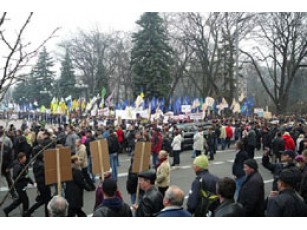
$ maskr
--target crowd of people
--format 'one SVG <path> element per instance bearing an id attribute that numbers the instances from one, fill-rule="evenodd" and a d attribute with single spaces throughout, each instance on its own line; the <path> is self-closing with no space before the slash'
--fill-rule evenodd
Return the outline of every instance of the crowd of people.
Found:
<path id="1" fill-rule="evenodd" d="M 32 216 L 35 211 L 44 204 L 46 216 L 72 216 L 86 217 L 86 213 L 82 210 L 84 191 L 96 191 L 96 200 L 93 210 L 93 217 L 189 217 L 193 216 L 232 217 L 258 217 L 307 216 L 307 147 L 306 126 L 300 122 L 292 124 L 282 120 L 278 123 L 269 123 L 263 119 L 210 119 L 212 126 L 205 132 L 200 124 L 193 137 L 193 167 L 195 178 L 191 185 L 186 207 L 184 203 L 185 194 L 181 188 L 171 184 L 170 171 L 180 166 L 180 155 L 183 150 L 184 133 L 173 123 L 141 124 L 137 122 L 129 123 L 125 121 L 115 125 L 112 120 L 106 120 L 105 125 L 99 125 L 88 118 L 73 124 L 67 124 L 45 128 L 34 121 L 30 127 L 25 120 L 19 129 L 11 125 L 8 130 L 0 127 L 0 144 L 3 154 L 1 173 L 6 179 L 13 202 L 2 210 L 7 216 L 22 203 L 22 216 Z M 58 148 L 63 146 L 70 147 L 73 180 L 63 183 L 63 188 L 58 195 L 57 185 L 45 186 L 45 175 L 43 150 L 50 148 Z M 106 173 L 97 182 L 92 172 L 92 164 L 90 142 L 102 138 L 107 139 L 111 171 Z M 217 150 L 229 148 L 235 142 L 236 153 L 232 169 L 233 178 L 227 177 L 220 178 L 209 171 L 209 161 L 214 159 Z M 148 170 L 138 173 L 131 172 L 136 142 L 151 142 L 151 165 Z M 119 161 L 117 155 L 125 151 L 132 158 L 126 182 L 126 189 L 131 198 L 131 206 L 125 201 L 117 186 Z M 263 180 L 254 157 L 256 150 L 263 149 L 262 165 L 272 173 L 274 181 L 270 195 L 265 197 Z M 38 194 L 31 208 L 26 190 L 28 183 L 37 185 Z M 28 165 L 33 168 L 34 179 L 30 178 L 28 172 Z M 34 163 L 29 161 L 35 157 Z"/>

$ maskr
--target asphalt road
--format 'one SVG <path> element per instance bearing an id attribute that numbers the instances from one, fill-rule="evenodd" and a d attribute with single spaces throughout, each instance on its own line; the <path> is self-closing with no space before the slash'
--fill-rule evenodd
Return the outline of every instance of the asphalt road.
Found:
<path id="1" fill-rule="evenodd" d="M 176 185 L 183 189 L 187 197 L 191 184 L 195 176 L 192 166 L 193 159 L 191 157 L 193 151 L 186 151 L 181 153 L 181 163 L 178 169 L 171 170 L 171 184 Z M 209 162 L 209 171 L 219 177 L 226 177 L 224 176 L 232 177 L 231 170 L 235 154 L 234 149 L 230 149 L 223 151 L 218 151 L 215 157 L 215 160 Z M 120 154 L 119 158 L 120 164 L 118 168 L 119 173 L 118 184 L 119 189 L 123 196 L 125 202 L 130 204 L 130 197 L 126 190 L 126 185 L 127 173 L 130 162 L 130 159 L 127 154 Z M 260 164 L 261 160 L 262 152 L 256 152 L 255 157 L 259 165 L 259 170 L 262 176 L 265 183 L 265 191 L 267 196 L 271 190 L 272 184 L 272 177 L 271 173 L 267 170 Z M 84 191 L 84 205 L 83 209 L 88 215 L 92 214 L 95 201 L 95 192 L 90 192 Z M 1 177 L 0 184 L 0 200 L 1 202 L 6 193 L 7 189 L 5 179 L 4 177 Z M 36 195 L 36 188 L 28 188 L 27 192 L 30 200 L 30 207 L 34 202 Z M 42 205 L 33 215 L 35 217 L 40 217 L 44 216 L 44 209 Z M 10 196 L 0 208 L 0 216 L 4 216 L 2 209 L 11 203 L 12 201 Z M 10 213 L 10 216 L 16 217 L 20 217 L 21 208 L 18 208 Z M 172 157 L 170 161 L 172 164 Z M 31 176 L 31 170 L 30 173 Z"/>

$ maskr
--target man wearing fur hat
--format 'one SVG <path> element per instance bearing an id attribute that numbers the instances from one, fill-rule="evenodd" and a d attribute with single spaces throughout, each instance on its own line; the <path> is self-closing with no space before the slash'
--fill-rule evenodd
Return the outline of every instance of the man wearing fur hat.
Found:
<path id="1" fill-rule="evenodd" d="M 246 216 L 249 217 L 263 217 L 264 215 L 264 183 L 262 177 L 258 171 L 258 165 L 255 159 L 249 159 L 244 162 L 244 170 L 246 177 L 242 184 L 238 199 L 238 202 L 242 204 L 246 212 Z"/>
<path id="2" fill-rule="evenodd" d="M 195 158 L 193 164 L 193 168 L 196 174 L 196 178 L 194 180 L 192 184 L 187 203 L 187 210 L 193 215 L 197 214 L 195 213 L 197 209 L 201 199 L 200 192 L 202 184 L 203 183 L 205 184 L 206 190 L 210 192 L 211 193 L 216 194 L 216 184 L 219 178 L 215 176 L 210 173 L 209 174 L 208 165 L 208 158 L 204 155 L 200 155 Z"/>

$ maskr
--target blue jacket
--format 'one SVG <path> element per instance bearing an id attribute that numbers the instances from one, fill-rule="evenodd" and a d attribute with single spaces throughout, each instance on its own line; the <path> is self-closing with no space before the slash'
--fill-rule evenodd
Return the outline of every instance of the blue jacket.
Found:
<path id="1" fill-rule="evenodd" d="M 159 217 L 192 217 L 192 216 L 189 212 L 185 210 L 181 207 L 171 206 L 173 207 L 166 208 L 160 211 L 160 213 L 156 216 Z"/>
<path id="2" fill-rule="evenodd" d="M 210 174 L 208 170 L 202 170 L 204 171 L 197 172 L 196 175 L 197 175 L 192 184 L 187 203 L 187 210 L 192 214 L 194 214 L 201 199 L 199 191 L 200 191 L 200 178 L 203 178 L 203 180 L 207 189 L 207 191 L 209 191 L 212 193 L 216 194 L 216 184 L 218 180 L 218 177 L 214 176 L 215 175 Z"/>

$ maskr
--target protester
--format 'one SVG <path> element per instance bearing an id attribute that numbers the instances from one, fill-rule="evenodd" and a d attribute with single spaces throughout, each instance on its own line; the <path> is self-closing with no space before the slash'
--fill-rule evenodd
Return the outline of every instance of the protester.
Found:
<path id="1" fill-rule="evenodd" d="M 75 144 L 76 151 L 76 155 L 78 156 L 80 163 L 82 173 L 85 180 L 88 185 L 91 189 L 93 192 L 95 189 L 95 185 L 90 177 L 89 173 L 88 172 L 88 160 L 86 150 L 86 148 L 84 144 L 82 144 L 81 139 L 76 139 Z"/>
<path id="2" fill-rule="evenodd" d="M 216 187 L 217 195 L 219 196 L 220 206 L 216 209 L 214 213 L 214 217 L 245 217 L 245 211 L 242 205 L 243 204 L 237 203 L 235 202 L 234 197 L 236 189 L 236 183 L 233 179 L 226 177 L 218 180 Z"/>
<path id="3" fill-rule="evenodd" d="M 70 147 L 71 151 L 71 155 L 75 155 L 76 152 L 75 147 L 75 142 L 78 138 L 79 139 L 78 135 L 76 134 L 72 125 L 68 125 L 66 128 L 67 134 L 66 138 L 65 145 L 66 146 Z"/>
<path id="4" fill-rule="evenodd" d="M 182 138 L 181 131 L 179 130 L 175 130 L 175 136 L 171 144 L 173 156 L 173 162 L 171 166 L 178 166 L 180 163 L 180 159 L 181 147 L 183 140 L 183 136 Z"/>
<path id="5" fill-rule="evenodd" d="M 235 177 L 236 187 L 235 195 L 235 199 L 237 199 L 241 188 L 241 186 L 245 178 L 245 173 L 243 169 L 244 167 L 244 160 L 245 162 L 248 158 L 249 159 L 247 152 L 244 151 L 243 141 L 237 141 L 236 144 L 236 150 L 238 151 L 236 154 L 234 162 L 232 168 L 232 172 Z"/>
<path id="6" fill-rule="evenodd" d="M 103 183 L 104 181 L 112 179 L 111 176 L 111 172 L 105 172 L 104 175 L 104 179 L 102 182 L 101 177 L 99 183 L 96 190 L 95 203 L 94 210 L 96 210 L 99 205 L 101 205 L 104 199 L 103 187 Z M 121 194 L 119 190 L 116 191 L 116 196 L 123 200 L 122 194 Z"/>
<path id="7" fill-rule="evenodd" d="M 162 195 L 155 186 L 156 175 L 155 171 L 151 169 L 140 173 L 138 175 L 139 180 L 138 181 L 140 187 L 144 192 L 144 194 L 139 205 L 135 204 L 131 206 L 136 212 L 136 216 L 139 217 L 152 217 L 157 215 L 163 208 L 163 197 Z"/>
<path id="8" fill-rule="evenodd" d="M 168 158 L 168 154 L 166 151 L 162 150 L 159 153 L 158 160 L 159 158 L 159 164 L 158 162 L 156 176 L 157 176 L 156 181 L 156 185 L 163 196 L 164 196 L 165 192 L 168 188 L 170 184 L 170 166 Z"/>
<path id="9" fill-rule="evenodd" d="M 277 183 L 278 187 L 279 194 L 269 198 L 267 208 L 267 216 L 270 217 L 307 217 L 307 205 L 302 197 L 297 193 L 296 193 L 294 188 L 295 184 L 295 180 L 296 174 L 292 169 L 286 169 L 281 172 Z"/>
<path id="10" fill-rule="evenodd" d="M 238 202 L 242 204 L 246 212 L 246 216 L 249 217 L 263 217 L 264 215 L 264 183 L 262 177 L 258 171 L 258 166 L 257 162 L 253 159 L 249 159 L 244 162 L 244 170 L 246 175 L 246 179 L 243 181 L 239 195 L 238 200 Z"/>
<path id="11" fill-rule="evenodd" d="M 275 160 L 274 158 L 273 161 L 276 163 L 278 159 L 278 162 L 281 162 L 281 156 L 280 152 L 285 150 L 285 146 L 284 139 L 283 140 L 281 132 L 277 132 L 276 135 L 276 136 L 272 142 L 272 149 Z"/>
<path id="12" fill-rule="evenodd" d="M 233 130 L 230 124 L 229 123 L 225 129 L 226 133 L 226 142 L 228 149 L 230 148 L 231 140 L 233 137 Z"/>
<path id="13" fill-rule="evenodd" d="M 200 155 L 201 155 L 204 150 L 204 142 L 205 142 L 202 129 L 202 126 L 199 126 L 197 131 L 193 138 L 193 149 L 195 152 L 196 157 Z"/>
<path id="14" fill-rule="evenodd" d="M 67 217 L 68 215 L 69 204 L 68 203 L 66 199 L 62 197 L 56 196 L 54 196 L 49 202 L 47 207 L 48 209 L 49 218 L 50 217 Z"/>
<path id="15" fill-rule="evenodd" d="M 162 135 L 160 131 L 157 127 L 154 127 L 153 130 L 151 140 L 151 149 L 152 163 L 152 167 L 155 168 L 158 163 L 158 155 L 159 153 L 162 149 L 162 142 L 163 140 Z"/>
<path id="16" fill-rule="evenodd" d="M 300 168 L 302 173 L 301 176 L 300 190 L 300 194 L 303 198 L 306 204 L 307 204 L 307 150 L 304 150 L 301 157 L 302 159 L 302 163 L 300 163 L 301 167 Z"/>
<path id="17" fill-rule="evenodd" d="M 289 132 L 285 132 L 282 137 L 284 141 L 285 145 L 285 150 L 290 150 L 295 151 L 295 143 L 292 137 L 290 136 Z"/>
<path id="18" fill-rule="evenodd" d="M 30 208 L 25 214 L 25 216 L 31 216 L 33 212 L 39 208 L 40 206 L 45 205 L 45 216 L 48 217 L 48 213 L 47 206 L 51 198 L 51 190 L 49 186 L 45 184 L 45 171 L 44 156 L 45 155 L 42 154 L 38 155 L 33 165 L 33 170 L 35 181 L 37 185 L 38 195 L 35 200 L 36 200 L 36 203 L 30 207 Z"/>
<path id="19" fill-rule="evenodd" d="M 188 211 L 184 210 L 182 206 L 184 201 L 184 193 L 179 187 L 175 186 L 171 186 L 166 190 L 165 195 L 163 201 L 164 208 L 160 211 L 157 217 L 190 217 L 192 216 Z"/>
<path id="20" fill-rule="evenodd" d="M 200 199 L 201 199 L 200 195 L 201 185 L 202 187 L 200 180 L 205 184 L 206 190 L 214 194 L 216 194 L 216 184 L 219 178 L 215 176 L 210 173 L 209 174 L 208 163 L 208 159 L 205 155 L 200 155 L 194 159 L 193 165 L 193 169 L 196 175 L 195 179 L 192 183 L 187 203 L 187 210 L 193 215 L 195 215 L 195 213 L 200 203 Z"/>
<path id="21" fill-rule="evenodd" d="M 103 194 L 104 198 L 101 204 L 98 206 L 93 215 L 93 217 L 132 217 L 132 213 L 130 207 L 130 206 L 123 202 L 121 198 L 117 196 L 117 184 L 115 180 L 111 178 L 112 179 L 105 180 L 103 181 L 102 186 Z"/>
<path id="22" fill-rule="evenodd" d="M 13 183 L 12 177 L 11 170 L 13 166 L 13 155 L 12 148 L 8 147 L 6 144 L 2 144 L 2 137 L 0 137 L 0 151 L 2 151 L 2 146 L 3 148 L 3 153 L 1 161 L 1 176 L 2 174 L 5 178 L 8 186 L 10 190 L 10 195 L 11 193 L 12 198 L 17 198 L 17 196 L 15 192 L 15 189 L 12 187 Z"/>
<path id="23" fill-rule="evenodd" d="M 17 208 L 21 203 L 23 205 L 22 214 L 24 216 L 28 210 L 29 206 L 29 199 L 26 190 L 26 188 L 28 184 L 29 183 L 33 185 L 34 183 L 31 178 L 28 177 L 28 170 L 25 169 L 25 164 L 27 160 L 26 155 L 25 153 L 21 152 L 18 155 L 17 159 L 13 163 L 13 175 L 14 185 L 16 189 L 18 196 L 18 198 L 13 201 L 10 205 L 3 209 L 4 212 L 6 216 L 8 216 L 10 212 Z M 20 172 L 25 171 L 22 173 Z"/>
<path id="24" fill-rule="evenodd" d="M 299 190 L 300 182 L 301 178 L 299 170 L 296 166 L 294 162 L 295 157 L 295 153 L 291 150 L 280 151 L 281 155 L 281 163 L 271 163 L 269 159 L 269 151 L 264 151 L 262 159 L 262 163 L 264 167 L 273 173 L 274 181 L 273 180 L 273 185 L 272 187 L 273 191 L 277 191 L 277 182 L 279 178 L 280 172 L 284 169 L 292 169 L 296 171 L 297 171 L 296 184 L 295 188 L 298 192 Z"/>
<path id="25" fill-rule="evenodd" d="M 72 172 L 73 180 L 71 181 L 66 182 L 65 194 L 65 198 L 66 198 L 69 204 L 69 208 L 68 215 L 69 217 L 73 217 L 77 215 L 79 217 L 85 217 L 87 216 L 82 209 L 83 205 L 83 193 L 84 189 L 88 191 L 90 191 L 91 190 L 85 182 L 84 178 L 81 171 L 80 165 L 81 163 L 76 155 L 75 155 L 71 157 L 72 167 Z"/>
<path id="26" fill-rule="evenodd" d="M 110 129 L 109 132 L 109 136 L 107 139 L 109 151 L 109 155 L 110 163 L 112 171 L 112 178 L 117 181 L 118 177 L 118 173 L 117 169 L 118 165 L 118 159 L 119 143 L 116 134 L 113 129 Z"/>

